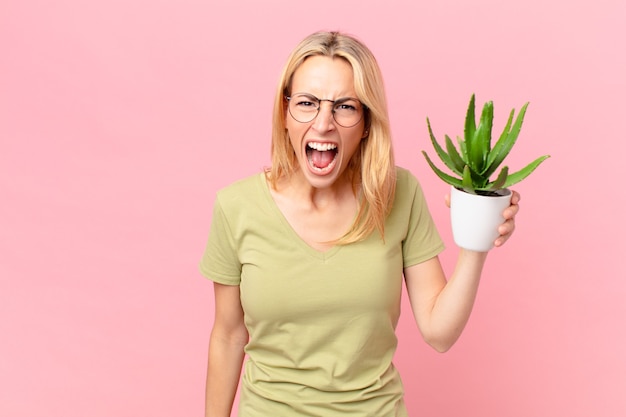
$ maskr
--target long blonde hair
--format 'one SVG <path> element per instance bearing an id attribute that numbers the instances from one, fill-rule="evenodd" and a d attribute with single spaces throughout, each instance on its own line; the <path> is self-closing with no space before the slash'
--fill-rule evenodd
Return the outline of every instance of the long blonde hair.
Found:
<path id="1" fill-rule="evenodd" d="M 333 32 L 316 32 L 304 39 L 291 53 L 283 70 L 276 92 L 273 116 L 272 144 L 271 149 L 272 165 L 267 172 L 271 187 L 276 188 L 279 179 L 290 175 L 298 169 L 298 163 L 285 125 L 286 107 L 285 96 L 289 96 L 293 74 L 306 59 L 312 56 L 340 57 L 346 60 L 352 67 L 357 98 L 367 107 L 365 115 L 365 129 L 369 131 L 367 137 L 362 140 L 347 169 L 352 173 L 353 188 L 359 197 L 359 208 L 357 216 L 350 230 L 335 243 L 346 244 L 364 239 L 376 229 L 384 239 L 384 222 L 391 208 L 395 194 L 396 174 L 386 100 L 382 76 L 377 61 L 369 49 L 361 42 L 349 35 Z"/>

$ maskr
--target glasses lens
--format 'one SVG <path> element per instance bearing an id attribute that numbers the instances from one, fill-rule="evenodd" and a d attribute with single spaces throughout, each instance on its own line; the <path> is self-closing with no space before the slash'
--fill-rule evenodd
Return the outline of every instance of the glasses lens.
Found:
<path id="1" fill-rule="evenodd" d="M 333 114 L 336 122 L 343 127 L 351 127 L 357 124 L 361 120 L 362 114 L 362 106 L 358 100 L 350 98 L 340 99 L 334 103 Z"/>
<path id="2" fill-rule="evenodd" d="M 363 107 L 359 100 L 352 98 L 342 98 L 332 102 L 333 109 L 332 110 L 333 117 L 337 124 L 343 127 L 352 127 L 359 123 L 363 115 Z M 298 94 L 288 98 L 288 108 L 291 115 L 295 120 L 301 123 L 308 123 L 315 119 L 319 112 L 320 100 L 310 95 L 302 94 Z M 330 100 L 321 100 L 325 102 Z"/>
<path id="3" fill-rule="evenodd" d="M 319 100 L 307 95 L 296 95 L 289 98 L 289 112 L 295 120 L 302 123 L 306 123 L 312 121 L 316 116 L 320 105 Z"/>

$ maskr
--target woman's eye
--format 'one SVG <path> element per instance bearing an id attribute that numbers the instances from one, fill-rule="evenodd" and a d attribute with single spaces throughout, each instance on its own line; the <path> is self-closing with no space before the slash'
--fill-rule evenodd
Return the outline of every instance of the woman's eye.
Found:
<path id="1" fill-rule="evenodd" d="M 339 103 L 335 108 L 335 110 L 342 111 L 351 111 L 349 112 L 355 111 L 357 110 L 356 106 L 352 104 L 348 103 Z"/>

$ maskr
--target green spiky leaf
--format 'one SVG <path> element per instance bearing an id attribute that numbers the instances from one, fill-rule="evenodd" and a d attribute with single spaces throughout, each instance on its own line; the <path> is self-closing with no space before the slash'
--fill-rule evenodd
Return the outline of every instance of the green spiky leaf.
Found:
<path id="1" fill-rule="evenodd" d="M 446 150 L 451 161 L 454 166 L 453 171 L 459 175 L 462 175 L 463 169 L 466 164 L 457 150 L 449 136 L 445 135 Z"/>
<path id="2" fill-rule="evenodd" d="M 493 103 L 489 100 L 483 107 L 479 124 L 477 128 L 469 150 L 471 166 L 475 172 L 482 172 L 486 165 L 488 156 L 491 149 L 491 136 L 493 121 Z"/>
<path id="3" fill-rule="evenodd" d="M 499 147 L 503 146 L 503 144 L 509 134 L 511 128 L 511 124 L 515 113 L 515 109 L 512 109 L 510 113 L 506 124 L 498 140 L 495 145 L 490 151 L 484 171 L 480 173 L 486 177 L 490 177 L 497 169 L 503 160 L 499 160 L 496 162 L 495 160 L 498 155 L 499 151 Z"/>
<path id="4" fill-rule="evenodd" d="M 467 164 L 464 169 L 462 183 L 462 187 L 465 192 L 472 194 L 476 194 L 475 188 L 474 186 L 474 182 L 472 179 L 472 177 L 470 168 Z"/>
<path id="5" fill-rule="evenodd" d="M 473 139 L 475 132 L 476 128 L 475 119 L 475 95 L 472 93 L 466 114 L 464 132 L 464 139 L 469 142 Z"/>
<path id="6" fill-rule="evenodd" d="M 497 190 L 502 189 L 508 177 L 508 167 L 504 166 L 501 170 L 498 176 L 495 181 L 494 181 L 488 185 L 487 190 Z"/>
<path id="7" fill-rule="evenodd" d="M 454 172 L 461 176 L 461 169 L 457 169 L 455 165 L 454 161 L 444 150 L 439 144 L 435 137 L 431 127 L 429 119 L 427 117 L 427 122 L 430 139 L 433 146 L 438 156 L 445 165 Z"/>
<path id="8" fill-rule="evenodd" d="M 457 143 L 459 144 L 460 154 L 463 160 L 469 163 L 469 157 L 468 150 L 466 144 L 466 142 L 459 136 L 457 136 Z"/>
<path id="9" fill-rule="evenodd" d="M 508 175 L 507 181 L 505 183 L 502 188 L 507 188 L 523 180 L 535 170 L 542 162 L 550 157 L 550 155 L 545 155 L 538 158 L 520 170 L 512 174 Z"/>
<path id="10" fill-rule="evenodd" d="M 449 184 L 458 188 L 462 188 L 462 181 L 459 179 L 448 174 L 447 174 L 434 165 L 434 164 L 429 157 L 425 151 L 422 151 L 423 154 L 427 161 L 427 162 L 433 171 L 440 179 Z"/>
<path id="11" fill-rule="evenodd" d="M 508 155 L 515 143 L 519 135 L 523 122 L 527 108 L 529 103 L 527 102 L 522 107 L 510 131 L 506 135 L 502 135 L 494 147 L 489 160 L 488 165 L 493 168 L 489 174 L 493 173 L 497 167 L 501 164 Z"/>

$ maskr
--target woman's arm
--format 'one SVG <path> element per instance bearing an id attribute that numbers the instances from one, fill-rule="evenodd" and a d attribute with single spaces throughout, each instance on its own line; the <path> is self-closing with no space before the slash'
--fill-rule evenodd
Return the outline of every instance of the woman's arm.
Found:
<path id="1" fill-rule="evenodd" d="M 213 328 L 210 336 L 206 391 L 205 417 L 230 417 L 232 407 L 238 386 L 244 355 L 244 347 L 248 341 L 248 333 L 244 324 L 244 317 L 240 299 L 240 291 L 238 286 L 230 286 L 214 283 L 215 309 L 215 316 Z"/>
<path id="2" fill-rule="evenodd" d="M 429 260 L 405 269 L 404 274 L 411 306 L 418 326 L 425 341 L 439 352 L 445 352 L 454 344 L 461 334 L 470 316 L 476 295 L 483 265 L 486 259 L 487 253 L 473 252 L 461 249 L 455 271 L 447 283 L 438 256 Z"/>
<path id="3" fill-rule="evenodd" d="M 460 249 L 459 255 L 455 269 L 449 281 L 447 281 L 438 257 L 433 258 L 420 264 L 409 267 L 404 270 L 405 279 L 412 309 L 419 328 L 426 342 L 440 352 L 445 352 L 455 343 L 461 334 L 470 316 L 476 296 L 483 267 L 487 257 L 487 252 L 476 252 Z M 519 209 L 518 203 L 520 199 L 519 193 L 514 192 L 512 197 L 511 204 L 503 213 L 505 221 L 499 228 L 500 235 L 494 244 L 499 247 L 506 242 L 516 228 L 514 219 Z"/>

